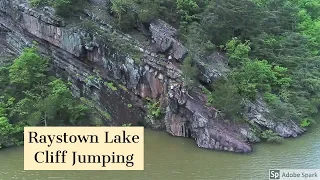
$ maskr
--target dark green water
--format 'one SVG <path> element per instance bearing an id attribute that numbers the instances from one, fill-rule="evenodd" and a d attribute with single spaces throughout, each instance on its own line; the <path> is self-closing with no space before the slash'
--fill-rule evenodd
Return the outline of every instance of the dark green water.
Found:
<path id="1" fill-rule="evenodd" d="M 254 153 L 247 155 L 213 151 L 198 148 L 193 140 L 181 138 L 174 138 L 164 132 L 157 132 L 149 130 L 145 130 L 145 171 L 44 171 L 23 171 L 23 147 L 11 148 L 0 151 L 0 180 L 11 180 L 15 179 L 22 180 L 129 180 L 218 180 L 222 179 L 229 180 L 253 180 L 268 179 L 268 169 L 273 168 L 288 168 L 292 169 L 297 168 L 301 169 L 312 168 L 320 169 L 320 125 L 310 130 L 301 137 L 294 139 L 289 139 L 280 145 L 275 145 L 263 143 L 255 145 Z"/>

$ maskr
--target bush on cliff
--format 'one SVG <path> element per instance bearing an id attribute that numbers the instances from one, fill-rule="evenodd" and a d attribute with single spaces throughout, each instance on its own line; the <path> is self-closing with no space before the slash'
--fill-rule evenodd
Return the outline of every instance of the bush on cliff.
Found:
<path id="1" fill-rule="evenodd" d="M 195 65 L 191 56 L 188 56 L 184 61 L 182 67 L 183 77 L 186 88 L 187 86 L 190 89 L 194 88 L 197 84 L 196 85 L 196 80 L 198 73 L 198 71 Z"/>
<path id="2" fill-rule="evenodd" d="M 117 19 L 117 23 L 121 30 L 129 31 L 133 29 L 134 27 L 138 26 L 142 23 L 143 24 L 147 24 L 151 22 L 156 19 L 160 18 L 173 23 L 177 23 L 178 16 L 175 11 L 176 7 L 176 2 L 172 0 L 152 0 L 154 1 L 148 0 L 111 0 L 111 12 Z"/>
<path id="3" fill-rule="evenodd" d="M 67 17 L 82 10 L 83 9 L 86 2 L 86 0 L 54 0 L 52 6 L 56 9 L 56 13 L 61 16 L 66 17 Z"/>
<path id="4" fill-rule="evenodd" d="M 68 17 L 75 13 L 76 13 L 82 10 L 87 0 L 29 0 L 29 3 L 34 7 L 47 6 L 51 6 L 55 8 L 57 15 L 59 15 L 63 17 Z"/>
<path id="5" fill-rule="evenodd" d="M 149 100 L 146 105 L 148 112 L 148 116 L 151 118 L 156 119 L 160 119 L 162 118 L 164 114 L 163 115 L 163 110 L 161 106 L 160 102 L 154 102 L 150 100 Z"/>
<path id="6" fill-rule="evenodd" d="M 214 89 L 213 92 L 209 93 L 209 97 L 211 100 L 210 104 L 214 106 L 216 108 L 220 110 L 225 114 L 226 114 L 226 118 L 233 120 L 239 120 L 241 116 L 241 112 L 243 111 L 242 104 L 242 99 L 238 92 L 237 87 L 233 85 L 230 81 L 226 81 L 220 80 L 211 87 Z"/>
<path id="7" fill-rule="evenodd" d="M 118 21 L 117 23 L 120 28 L 125 31 L 129 29 L 132 29 L 133 27 L 136 23 L 136 19 L 134 11 L 135 7 L 134 6 L 134 2 L 131 0 L 111 0 L 111 12 L 114 14 Z"/>
<path id="8" fill-rule="evenodd" d="M 277 134 L 275 133 L 271 130 L 266 130 L 261 133 L 261 138 L 267 140 L 267 142 L 279 143 L 283 142 L 284 139 Z"/>

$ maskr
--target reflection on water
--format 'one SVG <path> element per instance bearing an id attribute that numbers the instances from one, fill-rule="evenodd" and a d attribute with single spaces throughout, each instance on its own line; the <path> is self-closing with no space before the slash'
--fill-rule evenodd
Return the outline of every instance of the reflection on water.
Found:
<path id="1" fill-rule="evenodd" d="M 189 139 L 173 137 L 164 132 L 158 132 L 149 130 L 145 130 L 145 171 L 23 171 L 23 147 L 11 148 L 0 151 L 0 180 L 7 180 L 13 179 L 26 180 L 107 180 L 125 180 L 129 179 L 134 180 L 190 180 L 205 180 L 222 179 L 231 180 L 235 179 L 246 180 L 253 180 L 268 179 L 268 170 L 272 168 L 295 168 L 304 169 L 313 168 L 320 169 L 320 126 L 312 129 L 307 133 L 301 137 L 294 139 L 289 139 L 280 145 L 262 143 L 254 146 L 255 151 L 251 154 L 237 154 L 226 152 L 221 152 L 202 149 L 198 148 L 193 140 Z"/>

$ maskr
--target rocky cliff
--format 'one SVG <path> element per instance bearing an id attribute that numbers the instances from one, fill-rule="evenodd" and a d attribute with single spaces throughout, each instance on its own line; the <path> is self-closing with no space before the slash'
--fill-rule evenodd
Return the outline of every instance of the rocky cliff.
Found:
<path id="1" fill-rule="evenodd" d="M 90 99 L 103 110 L 111 114 L 110 120 L 106 121 L 105 125 L 121 125 L 125 123 L 131 123 L 136 126 L 141 123 L 150 128 L 165 130 L 173 136 L 177 136 L 194 138 L 198 146 L 204 148 L 248 153 L 252 151 L 252 143 L 261 141 L 255 134 L 252 127 L 263 129 L 271 129 L 284 137 L 295 137 L 304 131 L 291 120 L 284 123 L 277 123 L 267 116 L 268 110 L 265 104 L 261 101 L 249 104 L 248 116 L 250 123 L 238 123 L 224 120 L 214 108 L 206 106 L 206 96 L 199 90 L 188 91 L 184 88 L 180 68 L 182 62 L 188 51 L 177 38 L 177 31 L 165 22 L 158 20 L 150 24 L 149 29 L 150 36 L 130 36 L 119 31 L 110 24 L 110 19 L 106 17 L 107 12 L 101 7 L 106 5 L 106 0 L 92 0 L 90 4 L 79 18 L 68 21 L 58 18 L 50 7 L 39 9 L 30 8 L 26 0 L 0 0 L 0 45 L 1 55 L 12 55 L 20 53 L 24 47 L 31 45 L 33 41 L 38 42 L 41 53 L 52 58 L 52 70 L 58 76 L 72 83 L 72 90 L 77 97 L 84 96 Z M 223 75 L 225 68 L 223 62 L 224 56 L 218 53 L 214 53 L 209 57 L 212 63 L 198 62 L 201 72 L 200 79 L 205 82 L 211 82 L 216 78 Z M 148 114 L 145 104 L 146 99 L 153 102 L 159 102 L 163 115 L 160 119 L 154 118 Z"/>

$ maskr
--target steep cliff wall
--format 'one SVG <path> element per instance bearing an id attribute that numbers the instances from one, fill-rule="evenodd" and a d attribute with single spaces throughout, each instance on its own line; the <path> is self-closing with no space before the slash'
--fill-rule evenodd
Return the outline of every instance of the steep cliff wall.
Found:
<path id="1" fill-rule="evenodd" d="M 102 11 L 98 6 L 105 3 L 105 1 L 94 0 L 90 10 L 86 9 L 79 19 L 67 22 L 53 15 L 53 10 L 47 7 L 43 9 L 32 9 L 25 0 L 0 0 L 0 38 L 1 42 L 0 50 L 9 54 L 21 52 L 24 47 L 29 45 L 34 41 L 38 41 L 41 52 L 53 60 L 52 67 L 57 76 L 73 83 L 73 91 L 76 96 L 84 96 L 90 98 L 100 107 L 111 114 L 111 121 L 106 121 L 106 125 L 120 125 L 126 123 L 136 124 L 140 123 L 155 129 L 163 129 L 174 136 L 191 137 L 195 139 L 198 146 L 204 148 L 240 152 L 248 152 L 252 151 L 251 143 L 261 141 L 253 132 L 249 124 L 224 121 L 213 107 L 206 107 L 206 96 L 199 90 L 190 93 L 184 88 L 179 67 L 188 50 L 176 39 L 176 30 L 160 20 L 150 24 L 150 32 L 152 37 L 143 42 L 122 33 L 115 29 L 109 24 L 107 19 L 95 12 L 91 8 Z M 265 117 L 262 113 L 266 111 L 261 104 L 252 104 L 249 113 L 250 120 L 259 127 L 270 128 L 285 137 L 296 136 L 304 131 L 292 122 L 279 124 Z M 160 102 L 161 106 L 164 110 L 164 115 L 162 119 L 154 119 L 147 115 L 144 103 L 145 99 L 151 99 L 156 102 Z M 221 71 L 215 67 L 205 65 L 201 74 L 201 80 L 209 82 L 221 75 Z M 86 29 L 88 25 L 82 22 L 93 22 L 94 26 Z M 217 54 L 212 57 L 216 59 L 222 58 Z"/>

